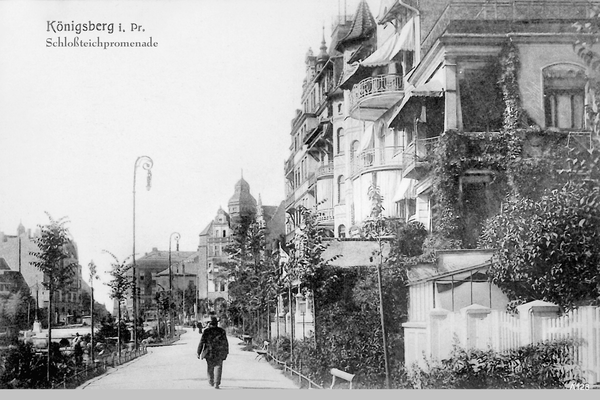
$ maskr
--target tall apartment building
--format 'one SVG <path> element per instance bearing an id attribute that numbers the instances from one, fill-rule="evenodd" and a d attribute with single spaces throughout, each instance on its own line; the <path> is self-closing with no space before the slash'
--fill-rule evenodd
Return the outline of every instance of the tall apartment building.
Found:
<path id="1" fill-rule="evenodd" d="M 303 86 L 302 107 L 292 122 L 290 156 L 285 164 L 287 231 L 289 240 L 298 224 L 297 205 L 318 205 L 320 222 L 336 237 L 361 237 L 361 224 L 372 211 L 367 189 L 376 183 L 383 197 L 384 215 L 423 223 L 428 230 L 436 230 L 436 177 L 431 169 L 431 158 L 441 137 L 449 132 L 474 133 L 473 137 L 502 130 L 504 106 L 502 90 L 497 83 L 501 53 L 509 41 L 515 45 L 520 58 L 518 82 L 520 100 L 529 124 L 539 132 L 552 131 L 562 132 L 566 142 L 589 143 L 589 129 L 583 112 L 592 99 L 586 79 L 590 72 L 572 48 L 576 38 L 572 24 L 588 17 L 592 1 L 520 1 L 382 0 L 376 18 L 365 1 L 360 2 L 352 18 L 342 17 L 334 28 L 328 54 L 323 49 L 316 58 L 310 51 L 306 58 L 306 78 Z M 473 167 L 463 172 L 456 184 L 460 191 L 460 207 L 464 211 L 463 242 L 466 248 L 475 246 L 483 218 L 469 217 L 487 208 L 487 217 L 499 211 L 501 198 L 494 194 L 495 172 L 483 167 Z M 528 134 L 525 157 L 534 157 L 539 146 L 540 134 Z"/>
<path id="2" fill-rule="evenodd" d="M 332 237 L 359 237 L 361 222 L 370 215 L 371 205 L 368 196 L 368 190 L 374 179 L 382 192 L 386 213 L 395 212 L 392 200 L 401 179 L 402 146 L 398 143 L 399 137 L 382 137 L 382 124 L 376 121 L 390 107 L 402 99 L 402 68 L 408 68 L 404 63 L 413 61 L 408 55 L 400 62 L 388 66 L 380 62 L 374 64 L 380 75 L 371 78 L 371 71 L 359 66 L 359 62 L 377 49 L 378 31 L 377 24 L 366 1 L 361 1 L 353 16 L 346 15 L 337 17 L 332 30 L 331 41 L 328 52 L 324 37 L 317 57 L 309 50 L 306 59 L 306 76 L 303 84 L 302 105 L 292 122 L 290 156 L 285 164 L 286 184 L 286 230 L 288 241 L 292 238 L 296 229 L 301 223 L 298 209 L 300 205 L 310 208 L 316 205 L 318 222 Z"/>

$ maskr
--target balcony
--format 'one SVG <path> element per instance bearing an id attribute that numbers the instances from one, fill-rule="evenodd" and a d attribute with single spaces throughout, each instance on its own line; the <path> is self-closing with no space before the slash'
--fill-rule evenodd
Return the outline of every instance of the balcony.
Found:
<path id="1" fill-rule="evenodd" d="M 296 154 L 291 154 L 291 156 L 285 161 L 284 166 L 285 175 L 293 171 L 294 165 L 294 155 Z"/>
<path id="2" fill-rule="evenodd" d="M 432 154 L 439 141 L 439 137 L 435 137 L 431 138 L 419 139 L 410 143 L 406 150 L 403 157 L 403 177 L 413 179 L 421 179 L 429 167 L 429 163 L 427 162 L 428 156 Z"/>
<path id="3" fill-rule="evenodd" d="M 395 104 L 401 100 L 404 94 L 402 75 L 393 74 L 395 75 L 381 75 L 364 79 L 353 87 L 351 93 L 351 103 L 350 116 L 355 119 L 371 121 L 375 121 Z"/>
<path id="4" fill-rule="evenodd" d="M 492 2 L 486 2 L 479 5 L 472 2 L 455 2 L 448 4 L 425 38 L 422 43 L 422 50 L 425 55 L 436 41 L 446 30 L 452 21 L 494 20 L 515 22 L 521 20 L 579 20 L 588 19 L 594 5 L 588 0 L 574 0 L 566 1 L 562 0 L 532 1 L 517 1 L 499 0 Z M 464 26 L 473 24 L 460 24 Z"/>
<path id="5" fill-rule="evenodd" d="M 317 171 L 316 174 L 316 178 L 319 179 L 325 178 L 334 176 L 333 175 L 334 167 L 333 163 L 329 163 L 329 164 L 321 166 Z"/>
<path id="6" fill-rule="evenodd" d="M 376 170 L 386 170 L 401 169 L 403 164 L 403 146 L 390 146 L 381 148 L 368 149 L 360 153 L 352 160 L 351 169 L 351 176 L 353 176 Z"/>
<path id="7" fill-rule="evenodd" d="M 329 163 L 318 168 L 316 172 L 310 175 L 308 180 L 309 182 L 308 187 L 308 191 L 316 197 L 316 185 L 317 181 L 322 179 L 333 178 L 334 167 L 333 163 Z"/>
<path id="8" fill-rule="evenodd" d="M 327 209 L 323 209 L 317 210 L 317 223 L 320 225 L 333 225 L 334 223 L 334 212 L 333 208 L 325 208 Z"/>

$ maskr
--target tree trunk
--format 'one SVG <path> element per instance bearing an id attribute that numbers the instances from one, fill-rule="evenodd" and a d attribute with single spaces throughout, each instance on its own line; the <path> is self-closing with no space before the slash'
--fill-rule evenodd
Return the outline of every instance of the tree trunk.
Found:
<path id="1" fill-rule="evenodd" d="M 47 355 L 47 380 L 49 384 L 51 379 L 50 373 L 51 351 L 51 334 L 52 312 L 52 307 L 53 289 L 50 281 L 49 290 L 48 315 L 48 342 L 47 346 L 48 350 Z"/>

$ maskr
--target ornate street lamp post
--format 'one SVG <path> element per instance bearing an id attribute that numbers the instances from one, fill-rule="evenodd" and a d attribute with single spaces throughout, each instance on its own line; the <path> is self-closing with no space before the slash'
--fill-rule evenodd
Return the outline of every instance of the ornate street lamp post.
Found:
<path id="1" fill-rule="evenodd" d="M 171 254 L 171 243 L 174 237 L 176 241 L 176 251 L 179 251 L 179 247 L 180 233 L 174 232 L 170 235 L 169 244 L 168 262 L 169 274 L 169 291 L 170 295 L 169 314 L 171 327 L 170 330 L 170 337 L 173 337 L 174 328 L 173 313 L 171 307 L 173 295 L 172 286 L 172 277 Z"/>
<path id="2" fill-rule="evenodd" d="M 152 175 L 151 170 L 153 166 L 153 160 L 147 156 L 141 156 L 136 159 L 134 166 L 133 187 L 133 255 L 132 272 L 133 276 L 132 297 L 132 303 L 134 326 L 133 338 L 136 351 L 138 347 L 137 338 L 137 295 L 138 297 L 137 288 L 137 283 L 135 253 L 135 230 L 136 226 L 135 222 L 136 212 L 135 214 L 136 184 L 136 173 L 139 166 L 148 171 L 147 176 L 147 190 L 150 190 L 151 186 L 151 179 Z"/>

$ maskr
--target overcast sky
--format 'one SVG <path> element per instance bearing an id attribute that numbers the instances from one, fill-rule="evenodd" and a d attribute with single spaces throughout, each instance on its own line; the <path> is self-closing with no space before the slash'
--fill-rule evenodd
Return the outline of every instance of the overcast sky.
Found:
<path id="1" fill-rule="evenodd" d="M 310 46 L 317 55 L 324 25 L 328 45 L 332 19 L 346 3 L 347 13 L 353 14 L 360 0 L 217 0 L 183 1 L 4 1 L 0 1 L 0 222 L 0 231 L 13 236 L 20 222 L 33 231 L 37 225 L 47 223 L 46 210 L 56 219 L 65 217 L 79 250 L 79 261 L 87 278 L 89 261 L 97 263 L 102 281 L 107 282 L 111 258 L 102 252 L 105 248 L 123 260 L 133 252 L 133 172 L 136 158 L 145 154 L 153 159 L 151 191 L 145 189 L 146 172 L 138 168 L 136 191 L 136 252 L 139 257 L 153 248 L 168 249 L 170 233 L 181 233 L 180 250 L 196 251 L 199 232 L 211 221 L 220 205 L 225 209 L 242 172 L 255 198 L 260 194 L 265 205 L 276 205 L 284 199 L 283 161 L 289 156 L 290 122 L 300 104 L 305 54 Z M 59 38 L 110 41 L 157 41 L 158 48 L 81 48 L 47 47 L 47 39 L 56 42 Z M 114 23 L 113 30 L 76 33 L 59 31 L 59 24 Z M 105 285 L 95 284 L 97 298 L 112 310 Z M 376 16 L 379 0 L 367 2 Z M 143 28 L 131 33 L 132 22 Z M 124 32 L 117 32 L 119 22 Z"/>

